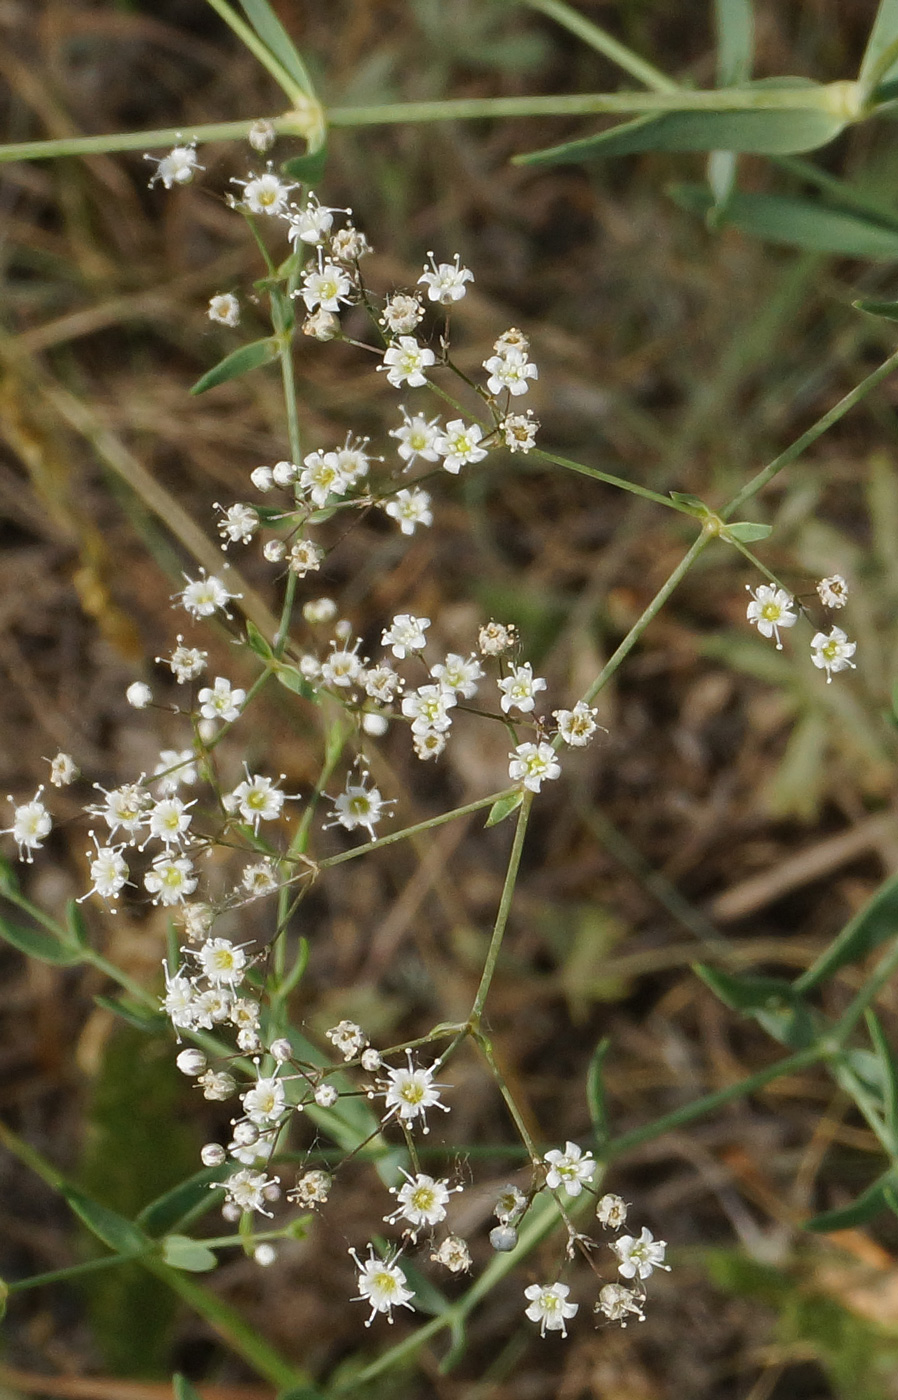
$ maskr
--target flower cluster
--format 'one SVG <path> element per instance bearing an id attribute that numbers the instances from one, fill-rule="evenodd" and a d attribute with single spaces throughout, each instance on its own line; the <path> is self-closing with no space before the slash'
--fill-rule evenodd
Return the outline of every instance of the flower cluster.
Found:
<path id="1" fill-rule="evenodd" d="M 799 616 L 794 598 L 782 587 L 763 583 L 756 590 L 749 589 L 751 600 L 747 609 L 748 620 L 755 625 L 762 636 L 775 638 L 777 650 L 783 650 L 780 631 L 791 629 L 797 622 Z M 851 659 L 856 650 L 856 643 L 852 642 L 840 627 L 833 625 L 828 632 L 817 631 L 810 642 L 812 662 L 814 666 L 825 671 L 827 684 L 831 682 L 834 675 L 848 668 L 855 669 L 855 664 Z M 848 601 L 848 588 L 845 580 L 840 574 L 819 581 L 816 590 L 821 601 L 828 609 L 841 609 Z"/>

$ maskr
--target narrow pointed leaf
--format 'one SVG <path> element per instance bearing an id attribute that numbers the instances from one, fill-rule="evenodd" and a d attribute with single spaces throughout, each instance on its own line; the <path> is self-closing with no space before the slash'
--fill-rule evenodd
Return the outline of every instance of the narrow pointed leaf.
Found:
<path id="1" fill-rule="evenodd" d="M 485 823 L 487 829 L 502 822 L 520 806 L 523 794 L 519 792 L 503 798 L 498 799 L 491 808 Z"/>
<path id="2" fill-rule="evenodd" d="M 237 349 L 204 374 L 191 388 L 191 394 L 197 395 L 228 381 L 236 378 L 277 358 L 278 348 L 276 341 L 272 338 L 266 338 L 248 344 Z"/>
<path id="3" fill-rule="evenodd" d="M 797 979 L 793 986 L 803 993 L 825 981 L 845 965 L 862 960 L 883 943 L 898 933 L 898 873 L 886 880 L 869 901 L 847 925 L 813 965 Z"/>
<path id="4" fill-rule="evenodd" d="M 161 1012 L 157 1012 L 137 1002 L 132 1002 L 97 994 L 94 998 L 95 1004 L 121 1018 L 128 1024 L 144 1032 L 151 1032 L 157 1029 L 164 1019 Z"/>
<path id="5" fill-rule="evenodd" d="M 217 1266 L 217 1258 L 213 1251 L 199 1241 L 180 1235 L 167 1235 L 163 1241 L 162 1254 L 165 1263 L 173 1268 L 192 1273 L 209 1272 Z"/>
<path id="6" fill-rule="evenodd" d="M 50 934 L 40 929 L 30 928 L 4 920 L 0 920 L 0 938 L 28 956 L 47 963 L 63 966 L 77 963 L 80 959 L 80 952 L 77 947 L 64 944 Z"/>
<path id="7" fill-rule="evenodd" d="M 174 1400 L 201 1400 L 201 1397 L 189 1380 L 182 1373 L 175 1373 L 172 1378 L 172 1384 Z"/>
<path id="8" fill-rule="evenodd" d="M 737 228 L 745 234 L 771 242 L 798 247 L 808 251 L 885 261 L 898 258 L 898 231 L 856 211 L 798 197 L 767 195 L 739 192 L 733 194 L 727 205 L 723 224 Z M 704 215 L 713 205 L 712 197 L 703 186 L 679 184 L 670 188 L 669 193 L 679 206 Z"/>
<path id="9" fill-rule="evenodd" d="M 257 35 L 304 92 L 311 97 L 315 95 L 309 74 L 291 38 L 266 0 L 240 0 L 241 6 Z"/>
<path id="10" fill-rule="evenodd" d="M 754 46 L 754 21 L 752 0 L 715 0 L 715 16 L 718 39 L 717 52 L 717 83 L 722 87 L 744 83 L 750 80 Z"/>
<path id="11" fill-rule="evenodd" d="M 174 1228 L 206 1201 L 214 1203 L 209 1188 L 216 1184 L 220 1175 L 226 1174 L 228 1167 L 224 1164 L 222 1167 L 205 1169 L 177 1185 L 148 1204 L 136 1218 L 136 1224 L 151 1236 L 157 1237 Z"/>
<path id="12" fill-rule="evenodd" d="M 668 492 L 672 500 L 686 508 L 699 519 L 706 519 L 710 513 L 709 509 L 701 499 L 692 494 L 673 491 Z"/>
<path id="13" fill-rule="evenodd" d="M 258 627 L 251 621 L 246 622 L 247 642 L 251 650 L 262 659 L 268 661 L 273 657 L 273 650 Z"/>
<path id="14" fill-rule="evenodd" d="M 882 1077 L 883 1095 L 882 1107 L 885 1125 L 890 1138 L 890 1147 L 893 1154 L 898 1156 L 898 1063 L 894 1052 L 877 1017 L 868 1009 L 866 1016 L 867 1025 L 876 1053 Z"/>
<path id="15" fill-rule="evenodd" d="M 867 83 L 885 50 L 898 38 L 898 0 L 881 0 L 868 40 L 859 72 L 859 81 L 863 84 Z M 889 67 L 888 71 L 880 76 L 880 81 L 886 81 L 898 72 L 898 61 Z"/>
<path id="16" fill-rule="evenodd" d="M 92 1233 L 116 1253 L 127 1256 L 138 1254 L 145 1250 L 149 1242 L 146 1235 L 133 1223 L 113 1210 L 95 1201 L 75 1187 L 63 1185 L 60 1190 L 68 1204 Z"/>
<path id="17" fill-rule="evenodd" d="M 802 1223 L 804 1229 L 819 1233 L 828 1233 L 856 1227 L 865 1223 L 883 1211 L 888 1205 L 885 1194 L 886 1188 L 892 1181 L 891 1171 L 875 1182 L 852 1203 L 845 1207 L 822 1213 Z"/>
<path id="18" fill-rule="evenodd" d="M 589 1063 L 586 1086 L 586 1098 L 597 1151 L 600 1155 L 610 1136 L 608 1125 L 604 1077 L 604 1062 L 611 1043 L 609 1038 L 605 1037 L 598 1043 Z"/>
<path id="19" fill-rule="evenodd" d="M 715 994 L 730 1008 L 751 1016 L 777 1041 L 797 1050 L 811 1045 L 815 1039 L 816 1029 L 811 1012 L 789 982 L 784 979 L 754 976 L 736 976 L 705 965 L 696 965 L 696 972 Z"/>
<path id="20" fill-rule="evenodd" d="M 892 301 L 855 300 L 852 304 L 854 308 L 874 316 L 898 322 L 898 302 Z"/>
<path id="21" fill-rule="evenodd" d="M 89 935 L 81 904 L 73 899 L 66 904 L 66 916 L 67 926 L 73 940 L 80 948 L 88 948 L 90 944 Z"/>
<path id="22" fill-rule="evenodd" d="M 728 524 L 725 534 L 742 543 L 750 543 L 765 539 L 772 533 L 771 525 L 745 521 Z"/>
<path id="23" fill-rule="evenodd" d="M 302 181 L 305 185 L 314 186 L 321 182 L 325 174 L 327 163 L 327 147 L 323 144 L 316 150 L 301 156 L 293 157 L 283 162 L 281 170 L 289 179 Z"/>
<path id="24" fill-rule="evenodd" d="M 306 699 L 317 703 L 317 696 L 315 690 L 296 668 L 284 664 L 277 667 L 275 674 L 279 683 L 289 690 L 302 696 Z"/>

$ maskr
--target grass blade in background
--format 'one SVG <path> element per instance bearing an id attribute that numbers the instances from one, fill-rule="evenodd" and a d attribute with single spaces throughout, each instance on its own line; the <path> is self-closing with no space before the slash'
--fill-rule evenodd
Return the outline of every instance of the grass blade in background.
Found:
<path id="1" fill-rule="evenodd" d="M 798 197 L 737 192 L 730 199 L 723 222 L 750 236 L 815 252 L 885 261 L 898 258 L 898 232 L 864 215 Z M 668 190 L 680 207 L 705 215 L 712 207 L 712 198 L 706 189 L 698 185 L 676 184 Z"/>

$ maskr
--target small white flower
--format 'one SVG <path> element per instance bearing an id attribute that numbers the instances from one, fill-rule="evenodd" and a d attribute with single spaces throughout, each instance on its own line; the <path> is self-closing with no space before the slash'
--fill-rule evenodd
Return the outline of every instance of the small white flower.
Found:
<path id="1" fill-rule="evenodd" d="M 114 836 L 119 826 L 131 836 L 136 835 L 145 823 L 147 808 L 152 804 L 152 797 L 147 789 L 135 783 L 123 785 L 119 788 L 107 791 L 98 787 L 106 799 L 104 804 L 86 809 L 90 814 L 102 816 L 109 827 L 110 835 Z"/>
<path id="2" fill-rule="evenodd" d="M 444 663 L 437 663 L 431 667 L 430 673 L 443 688 L 454 691 L 465 699 L 472 699 L 477 692 L 477 681 L 485 675 L 475 656 L 465 658 L 458 654 L 449 653 Z"/>
<path id="3" fill-rule="evenodd" d="M 173 601 L 179 600 L 186 611 L 196 618 L 209 617 L 219 610 L 227 615 L 227 603 L 240 595 L 230 593 L 223 581 L 215 575 L 208 575 L 201 568 L 199 580 L 188 580 L 184 590 L 174 596 Z"/>
<path id="4" fill-rule="evenodd" d="M 191 822 L 191 816 L 185 805 L 179 798 L 173 796 L 160 798 L 149 810 L 146 818 L 149 834 L 147 839 L 153 838 L 163 841 L 166 846 L 181 843 L 187 832 Z"/>
<path id="5" fill-rule="evenodd" d="M 171 189 L 174 184 L 185 184 L 192 181 L 195 171 L 205 169 L 198 164 L 195 146 L 191 145 L 176 145 L 165 157 L 159 158 L 145 153 L 144 158 L 155 162 L 158 168 L 149 182 L 150 189 L 160 180 L 166 189 Z"/>
<path id="6" fill-rule="evenodd" d="M 293 485 L 297 480 L 301 469 L 298 465 L 285 459 L 277 462 L 271 470 L 271 477 L 274 484 L 280 488 L 285 489 Z"/>
<path id="7" fill-rule="evenodd" d="M 567 1141 L 563 1152 L 559 1149 L 554 1149 L 546 1153 L 543 1160 L 549 1167 L 546 1178 L 546 1185 L 551 1191 L 563 1187 L 569 1196 L 579 1196 L 585 1183 L 590 1183 L 595 1173 L 596 1165 L 591 1152 L 584 1153 L 575 1143 Z"/>
<path id="8" fill-rule="evenodd" d="M 327 596 L 306 602 L 303 606 L 302 613 L 305 620 L 312 625 L 320 625 L 330 621 L 337 615 L 337 606 L 335 601 Z"/>
<path id="9" fill-rule="evenodd" d="M 654 1241 L 652 1233 L 644 1226 L 639 1239 L 629 1235 L 620 1237 L 611 1244 L 611 1248 L 619 1259 L 618 1270 L 622 1277 L 629 1279 L 636 1278 L 641 1282 L 649 1278 L 655 1268 L 669 1270 L 669 1266 L 663 1263 L 667 1246 L 665 1241 Z"/>
<path id="10" fill-rule="evenodd" d="M 380 821 L 385 814 L 385 809 L 392 804 L 385 802 L 377 786 L 366 786 L 368 774 L 362 774 L 362 782 L 353 784 L 347 779 L 345 790 L 335 799 L 333 807 L 335 821 L 331 825 L 339 824 L 349 831 L 362 827 L 367 830 L 372 841 L 376 839 L 375 824 Z"/>
<path id="11" fill-rule="evenodd" d="M 777 650 L 783 649 L 779 628 L 788 629 L 798 621 L 798 613 L 792 611 L 794 600 L 784 589 L 763 583 L 755 590 L 748 589 L 752 599 L 747 608 L 747 619 L 757 626 L 761 635 L 765 637 L 775 636 Z"/>
<path id="12" fill-rule="evenodd" d="M 413 735 L 413 746 L 416 756 L 424 762 L 437 757 L 445 750 L 447 737 L 446 732 L 430 728 Z"/>
<path id="13" fill-rule="evenodd" d="M 364 1070 L 369 1073 L 373 1073 L 382 1066 L 382 1057 L 376 1049 L 368 1048 L 363 1051 L 361 1058 L 361 1065 Z"/>
<path id="14" fill-rule="evenodd" d="M 174 857 L 166 854 L 155 859 L 150 870 L 144 875 L 144 886 L 151 895 L 155 896 L 152 903 L 167 906 L 177 904 L 193 893 L 197 886 L 197 880 L 193 873 L 194 868 L 191 860 L 183 856 Z"/>
<path id="15" fill-rule="evenodd" d="M 469 269 L 460 266 L 460 255 L 456 253 L 453 262 L 436 265 L 433 252 L 428 252 L 430 266 L 425 265 L 423 274 L 417 281 L 426 285 L 428 300 L 448 306 L 464 297 L 466 292 L 466 283 L 474 280 L 473 275 Z"/>
<path id="16" fill-rule="evenodd" d="M 351 1021 L 345 1019 L 325 1032 L 326 1037 L 343 1056 L 345 1061 L 349 1061 L 356 1057 L 368 1044 L 368 1038 L 360 1026 Z"/>
<path id="17" fill-rule="evenodd" d="M 436 363 L 435 353 L 428 348 L 420 346 L 413 336 L 402 335 L 397 342 L 385 350 L 383 366 L 378 367 L 386 370 L 388 380 L 393 386 L 398 388 L 407 383 L 411 387 L 419 387 L 425 385 L 427 381 L 424 371 Z"/>
<path id="18" fill-rule="evenodd" d="M 576 703 L 573 710 L 557 710 L 552 713 L 558 725 L 558 731 L 565 743 L 573 747 L 582 747 L 587 745 L 598 727 L 596 721 L 597 710 L 589 707 L 586 702 L 581 700 Z"/>
<path id="19" fill-rule="evenodd" d="M 1 834 L 11 834 L 17 845 L 20 859 L 24 859 L 28 863 L 32 863 L 32 852 L 41 849 L 44 841 L 52 829 L 52 820 L 48 811 L 39 798 L 44 788 L 40 787 L 34 799 L 14 808 L 12 826 L 4 830 Z M 13 803 L 11 796 L 8 800 Z"/>
<path id="20" fill-rule="evenodd" d="M 324 556 L 324 550 L 313 541 L 308 539 L 300 539 L 295 542 L 289 552 L 288 564 L 291 571 L 299 577 L 304 577 L 307 573 L 318 571 Z"/>
<path id="21" fill-rule="evenodd" d="M 443 734 L 451 727 L 452 719 L 447 712 L 457 704 L 455 693 L 438 682 L 422 686 L 406 695 L 402 702 L 402 714 L 412 720 L 412 733 L 417 736 L 432 732 Z"/>
<path id="22" fill-rule="evenodd" d="M 465 1241 L 459 1236 L 450 1235 L 442 1242 L 437 1250 L 430 1255 L 431 1260 L 444 1266 L 454 1273 L 467 1271 L 471 1267 L 472 1261 L 471 1254 Z"/>
<path id="23" fill-rule="evenodd" d="M 855 663 L 850 660 L 856 650 L 856 643 L 849 641 L 845 632 L 835 625 L 828 635 L 822 632 L 816 633 L 811 642 L 812 661 L 815 667 L 826 670 L 827 683 L 830 683 L 833 675 L 847 668 L 856 669 Z"/>
<path id="24" fill-rule="evenodd" d="M 513 625 L 506 625 L 492 621 L 480 628 L 478 636 L 478 647 L 483 656 L 498 656 L 503 654 L 515 644 L 516 638 L 516 633 Z"/>
<path id="25" fill-rule="evenodd" d="M 197 781 L 198 774 L 193 750 L 189 749 L 180 750 L 167 749 L 160 751 L 159 759 L 153 771 L 152 777 L 157 780 L 156 785 L 161 796 L 172 796 L 181 784 L 189 786 Z"/>
<path id="26" fill-rule="evenodd" d="M 306 1207 L 312 1207 L 326 1204 L 333 1181 L 332 1177 L 326 1172 L 321 1170 L 311 1170 L 302 1174 L 297 1180 L 296 1185 L 288 1194 L 288 1198 Z"/>
<path id="27" fill-rule="evenodd" d="M 350 224 L 346 227 L 335 232 L 331 241 L 331 252 L 336 259 L 345 263 L 354 263 L 372 251 L 366 235 Z"/>
<path id="28" fill-rule="evenodd" d="M 480 446 L 482 431 L 478 424 L 467 424 L 459 418 L 448 423 L 444 431 L 437 436 L 434 445 L 436 451 L 443 458 L 442 467 L 452 474 L 459 474 L 462 465 L 478 463 L 488 455 L 486 449 Z"/>
<path id="29" fill-rule="evenodd" d="M 352 647 L 338 646 L 335 639 L 331 644 L 332 650 L 321 666 L 321 675 L 326 684 L 345 689 L 360 681 L 364 670 L 364 663 L 357 653 L 361 643 L 361 638 L 357 638 Z"/>
<path id="30" fill-rule="evenodd" d="M 271 1212 L 265 1210 L 266 1190 L 274 1183 L 267 1178 L 263 1172 L 254 1171 L 248 1168 L 243 1168 L 219 1184 L 225 1187 L 227 1201 L 234 1203 L 242 1212 L 257 1211 L 270 1216 Z M 219 1182 L 212 1185 L 217 1188 Z"/>
<path id="31" fill-rule="evenodd" d="M 317 309 L 332 313 L 338 313 L 341 305 L 349 300 L 352 289 L 352 283 L 343 268 L 334 262 L 323 262 L 320 268 L 313 268 L 304 274 L 301 295 L 309 312 L 313 312 Z"/>
<path id="32" fill-rule="evenodd" d="M 222 1165 L 226 1159 L 226 1153 L 224 1148 L 218 1143 L 205 1143 L 201 1150 L 200 1157 L 203 1165 L 207 1167 L 216 1167 Z"/>
<path id="33" fill-rule="evenodd" d="M 248 1120 L 254 1124 L 266 1124 L 281 1117 L 284 1111 L 286 1101 L 284 1084 L 280 1079 L 272 1077 L 260 1077 L 254 1086 L 241 1096 L 243 1110 Z"/>
<path id="34" fill-rule="evenodd" d="M 180 1072 L 189 1077 L 195 1077 L 203 1073 L 207 1067 L 207 1060 L 205 1054 L 197 1048 L 189 1048 L 180 1052 L 176 1058 L 176 1065 Z"/>
<path id="35" fill-rule="evenodd" d="M 209 1102 L 224 1102 L 234 1094 L 237 1086 L 233 1076 L 223 1071 L 207 1070 L 204 1074 L 198 1077 L 197 1082 L 203 1091 L 203 1097 Z"/>
<path id="36" fill-rule="evenodd" d="M 240 317 L 240 309 L 237 297 L 231 293 L 215 294 L 210 300 L 207 313 L 210 320 L 231 327 L 237 327 Z"/>
<path id="37" fill-rule="evenodd" d="M 183 638 L 179 635 L 177 639 L 177 645 L 166 662 L 169 666 L 178 683 L 183 683 L 196 678 L 204 671 L 207 660 L 207 653 L 195 648 L 183 646 Z"/>
<path id="38" fill-rule="evenodd" d="M 338 1096 L 338 1092 L 335 1086 L 330 1083 L 323 1083 L 316 1087 L 313 1095 L 316 1105 L 323 1108 L 330 1108 L 337 1102 Z"/>
<path id="39" fill-rule="evenodd" d="M 104 899 L 117 899 L 121 891 L 128 882 L 129 868 L 121 853 L 124 847 L 103 847 L 96 843 L 96 853 L 90 864 L 91 887 L 87 894 L 95 893 Z"/>
<path id="40" fill-rule="evenodd" d="M 422 414 L 409 415 L 405 408 L 400 408 L 404 420 L 401 427 L 389 431 L 389 435 L 399 442 L 398 454 L 409 467 L 419 457 L 426 461 L 435 462 L 439 460 L 439 454 L 434 446 L 440 430 L 438 417 L 428 421 Z"/>
<path id="41" fill-rule="evenodd" d="M 396 1223 L 400 1220 L 406 1221 L 413 1227 L 409 1233 L 412 1239 L 416 1239 L 418 1230 L 425 1227 L 432 1227 L 446 1219 L 446 1208 L 450 1195 L 461 1187 L 450 1188 L 445 1180 L 438 1180 L 424 1173 L 419 1173 L 413 1177 L 403 1170 L 406 1181 L 402 1186 L 391 1188 L 391 1193 L 397 1197 L 398 1209 L 384 1219 L 386 1223 Z"/>
<path id="42" fill-rule="evenodd" d="M 228 543 L 249 543 L 260 524 L 258 512 L 250 505 L 236 503 L 223 511 L 223 518 L 219 523 L 218 528 L 223 540 L 222 548 L 226 549 Z"/>
<path id="43" fill-rule="evenodd" d="M 273 779 L 259 775 L 248 776 L 224 801 L 229 811 L 237 810 L 245 821 L 253 826 L 253 831 L 258 834 L 259 821 L 275 820 L 279 815 L 286 797 L 282 790 L 273 786 Z"/>
<path id="44" fill-rule="evenodd" d="M 232 178 L 231 182 L 243 187 L 244 191 L 241 202 L 251 213 L 273 216 L 284 214 L 288 204 L 290 191 L 298 187 L 294 184 L 289 184 L 280 180 L 269 166 L 265 173 L 259 176 L 251 175 L 247 181 Z"/>
<path id="45" fill-rule="evenodd" d="M 385 663 L 366 669 L 364 676 L 364 685 L 366 694 L 372 699 L 386 705 L 390 704 L 396 696 L 402 692 L 405 683 L 393 668 Z"/>
<path id="46" fill-rule="evenodd" d="M 846 605 L 848 598 L 848 584 L 843 576 L 837 574 L 819 581 L 817 585 L 817 592 L 824 606 L 831 609 L 840 609 Z"/>
<path id="47" fill-rule="evenodd" d="M 417 294 L 395 293 L 386 301 L 380 321 L 393 335 L 411 334 L 425 314 Z"/>
<path id="48" fill-rule="evenodd" d="M 517 1220 L 521 1215 L 527 1203 L 527 1198 L 516 1185 L 507 1185 L 500 1193 L 493 1212 L 502 1225 L 507 1225 Z"/>
<path id="49" fill-rule="evenodd" d="M 601 1197 L 596 1208 L 596 1217 L 603 1226 L 610 1229 L 619 1229 L 626 1222 L 628 1206 L 621 1197 L 615 1194 L 607 1193 Z"/>
<path id="50" fill-rule="evenodd" d="M 497 355 L 489 358 L 482 363 L 489 374 L 487 388 L 491 394 L 496 395 L 506 389 L 514 398 L 527 392 L 529 387 L 528 381 L 538 379 L 538 367 L 527 358 L 525 353 L 519 350 L 509 349 L 505 355 Z"/>
<path id="51" fill-rule="evenodd" d="M 317 245 L 322 243 L 331 230 L 335 213 L 343 211 L 322 206 L 314 194 L 310 194 L 305 207 L 291 215 L 289 222 L 288 240 L 295 245 L 301 242 L 311 245 Z"/>
<path id="52" fill-rule="evenodd" d="M 220 719 L 226 722 L 235 721 L 239 716 L 246 697 L 246 692 L 238 688 L 233 688 L 227 679 L 219 676 L 215 678 L 214 687 L 200 689 L 198 696 L 201 717 L 208 719 Z"/>
<path id="53" fill-rule="evenodd" d="M 242 948 L 223 938 L 213 938 L 208 940 L 192 953 L 205 977 L 216 987 L 236 988 L 242 980 L 247 964 L 246 954 Z"/>
<path id="54" fill-rule="evenodd" d="M 266 858 L 249 866 L 244 869 L 241 881 L 244 890 L 255 899 L 275 892 L 278 888 L 278 877 L 276 869 L 270 860 Z"/>
<path id="55" fill-rule="evenodd" d="M 58 752 L 50 762 L 50 782 L 52 786 L 59 788 L 67 786 L 74 782 L 79 777 L 79 771 L 72 757 L 64 752 Z"/>
<path id="56" fill-rule="evenodd" d="M 253 1258 L 255 1263 L 262 1267 L 268 1267 L 275 1263 L 277 1258 L 277 1252 L 274 1246 L 268 1243 L 264 1243 L 256 1246 L 253 1252 Z"/>
<path id="57" fill-rule="evenodd" d="M 566 1301 L 570 1290 L 569 1286 L 559 1283 L 545 1286 L 532 1284 L 524 1290 L 524 1295 L 529 1301 L 529 1306 L 524 1310 L 527 1318 L 540 1324 L 540 1335 L 544 1338 L 546 1331 L 561 1330 L 562 1336 L 567 1337 L 565 1322 L 576 1315 L 580 1305 Z"/>
<path id="58" fill-rule="evenodd" d="M 257 119 L 250 127 L 247 138 L 249 143 L 253 149 L 261 153 L 267 152 L 275 143 L 277 133 L 273 123 L 266 119 Z"/>
<path id="59" fill-rule="evenodd" d="M 307 455 L 304 459 L 304 467 L 299 480 L 300 489 L 318 509 L 323 507 L 331 495 L 341 496 L 345 493 L 350 483 L 340 466 L 336 452 L 323 453 L 316 451 Z"/>
<path id="60" fill-rule="evenodd" d="M 431 624 L 430 619 L 417 617 L 407 614 L 395 615 L 389 628 L 384 630 L 382 636 L 382 644 L 391 648 L 394 656 L 404 660 L 409 654 L 421 651 L 427 643 L 425 633 Z"/>
<path id="61" fill-rule="evenodd" d="M 128 704 L 136 709 L 145 709 L 152 703 L 153 697 L 150 687 L 145 682 L 137 681 L 129 685 L 126 691 L 126 699 Z"/>
<path id="62" fill-rule="evenodd" d="M 627 1315 L 634 1314 L 640 1322 L 645 1320 L 642 1305 L 643 1300 L 637 1293 L 618 1284 L 610 1283 L 602 1287 L 594 1312 L 600 1312 L 611 1321 L 620 1321 L 622 1328 L 627 1326 Z"/>
<path id="63" fill-rule="evenodd" d="M 431 526 L 434 517 L 430 508 L 431 499 L 428 493 L 418 488 L 400 490 L 386 502 L 384 509 L 386 514 L 398 522 L 403 535 L 410 536 L 414 533 L 417 526 Z"/>
<path id="64" fill-rule="evenodd" d="M 448 1112 L 448 1107 L 440 1102 L 439 1085 L 433 1084 L 433 1069 L 415 1068 L 409 1051 L 407 1067 L 390 1068 L 386 1070 L 388 1083 L 385 1093 L 385 1106 L 387 1110 L 384 1121 L 396 1116 L 409 1125 L 418 1117 L 422 1119 L 423 1131 L 427 1133 L 425 1114 L 427 1109 L 434 1106 Z"/>
<path id="65" fill-rule="evenodd" d="M 325 343 L 334 339 L 340 334 L 341 328 L 339 318 L 336 314 L 319 307 L 316 311 L 308 315 L 303 322 L 301 327 L 303 334 L 320 342 Z"/>
<path id="66" fill-rule="evenodd" d="M 369 1245 L 369 1258 L 362 1262 L 354 1250 L 349 1251 L 359 1270 L 358 1281 L 360 1292 L 355 1300 L 364 1301 L 371 1306 L 371 1314 L 364 1325 L 369 1326 L 377 1313 L 386 1313 L 389 1322 L 393 1321 L 391 1309 L 396 1306 L 404 1306 L 414 1311 L 409 1301 L 415 1295 L 407 1286 L 407 1277 L 396 1262 L 396 1256 L 383 1260 L 374 1254 L 373 1246 Z"/>
<path id="67" fill-rule="evenodd" d="M 546 679 L 533 676 L 530 662 L 512 667 L 508 676 L 498 680 L 497 685 L 502 694 L 501 707 L 506 715 L 514 707 L 522 713 L 531 713 L 535 705 L 535 697 L 537 693 L 546 689 Z"/>
<path id="68" fill-rule="evenodd" d="M 533 448 L 540 424 L 533 416 L 532 411 L 528 410 L 525 414 L 507 415 L 500 425 L 500 430 L 504 443 L 512 454 L 519 451 L 526 454 Z"/>

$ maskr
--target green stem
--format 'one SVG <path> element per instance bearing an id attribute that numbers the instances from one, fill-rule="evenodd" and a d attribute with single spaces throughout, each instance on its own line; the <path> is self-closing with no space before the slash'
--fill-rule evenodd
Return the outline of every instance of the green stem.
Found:
<path id="1" fill-rule="evenodd" d="M 485 1059 L 504 1100 L 533 1166 L 537 1165 L 540 1160 L 539 1154 L 510 1091 L 505 1082 L 494 1057 L 491 1042 L 476 1029 L 473 1036 Z"/>
<path id="2" fill-rule="evenodd" d="M 757 1091 L 782 1076 L 802 1070 L 826 1057 L 829 1052 L 828 1047 L 819 1044 L 807 1048 L 723 1089 L 711 1093 L 660 1118 L 649 1124 L 611 1140 L 602 1156 L 606 1162 L 622 1156 L 636 1148 L 684 1125 L 715 1111 L 719 1107 Z"/>
<path id="3" fill-rule="evenodd" d="M 721 519 L 728 520 L 746 502 L 766 486 L 778 473 L 795 460 L 814 442 L 888 376 L 898 365 L 898 349 L 887 360 L 863 380 L 766 467 L 754 476 L 720 512 Z"/>
<path id="4" fill-rule="evenodd" d="M 617 476 L 554 454 L 537 449 L 532 449 L 528 456 L 557 465 L 569 470 L 603 482 L 666 507 L 695 518 L 694 512 L 684 505 L 667 496 Z"/>
<path id="5" fill-rule="evenodd" d="M 504 884 L 481 979 L 469 1017 L 469 1024 L 474 1031 L 478 1030 L 484 1005 L 496 967 L 510 910 L 519 869 L 529 816 L 534 795 L 531 791 L 525 791 L 519 811 Z"/>
<path id="6" fill-rule="evenodd" d="M 207 2 L 231 29 L 245 46 L 267 70 L 293 104 L 297 104 L 306 99 L 306 94 L 300 85 L 295 81 L 253 29 L 232 10 L 225 0 L 207 0 Z"/>
<path id="7" fill-rule="evenodd" d="M 456 819 L 492 806 L 498 801 L 518 792 L 518 788 L 510 787 L 504 790 L 395 832 L 385 834 L 372 841 L 317 862 L 319 869 L 327 869 L 405 839 L 412 837 Z"/>
<path id="8" fill-rule="evenodd" d="M 182 142 L 195 140 L 199 144 L 214 142 L 246 141 L 255 120 L 245 120 L 224 122 L 82 137 L 71 137 L 2 145 L 0 149 L 0 162 L 51 158 L 77 155 L 84 156 L 146 149 L 150 147 L 171 147 Z M 303 135 L 296 117 L 290 112 L 268 119 L 280 135 Z"/>
<path id="9" fill-rule="evenodd" d="M 12 1282 L 7 1285 L 10 1295 L 57 1282 L 66 1282 L 81 1275 L 126 1263 L 133 1262 L 133 1258 L 115 1254 L 105 1256 Z"/>
<path id="10" fill-rule="evenodd" d="M 649 88 L 662 92 L 672 92 L 678 89 L 677 83 L 582 15 L 560 0 L 521 0 L 524 4 L 554 20 Z"/>
<path id="11" fill-rule="evenodd" d="M 833 1028 L 832 1039 L 838 1045 L 844 1044 L 858 1022 L 884 986 L 890 981 L 898 966 L 898 937 L 882 959 Z"/>

